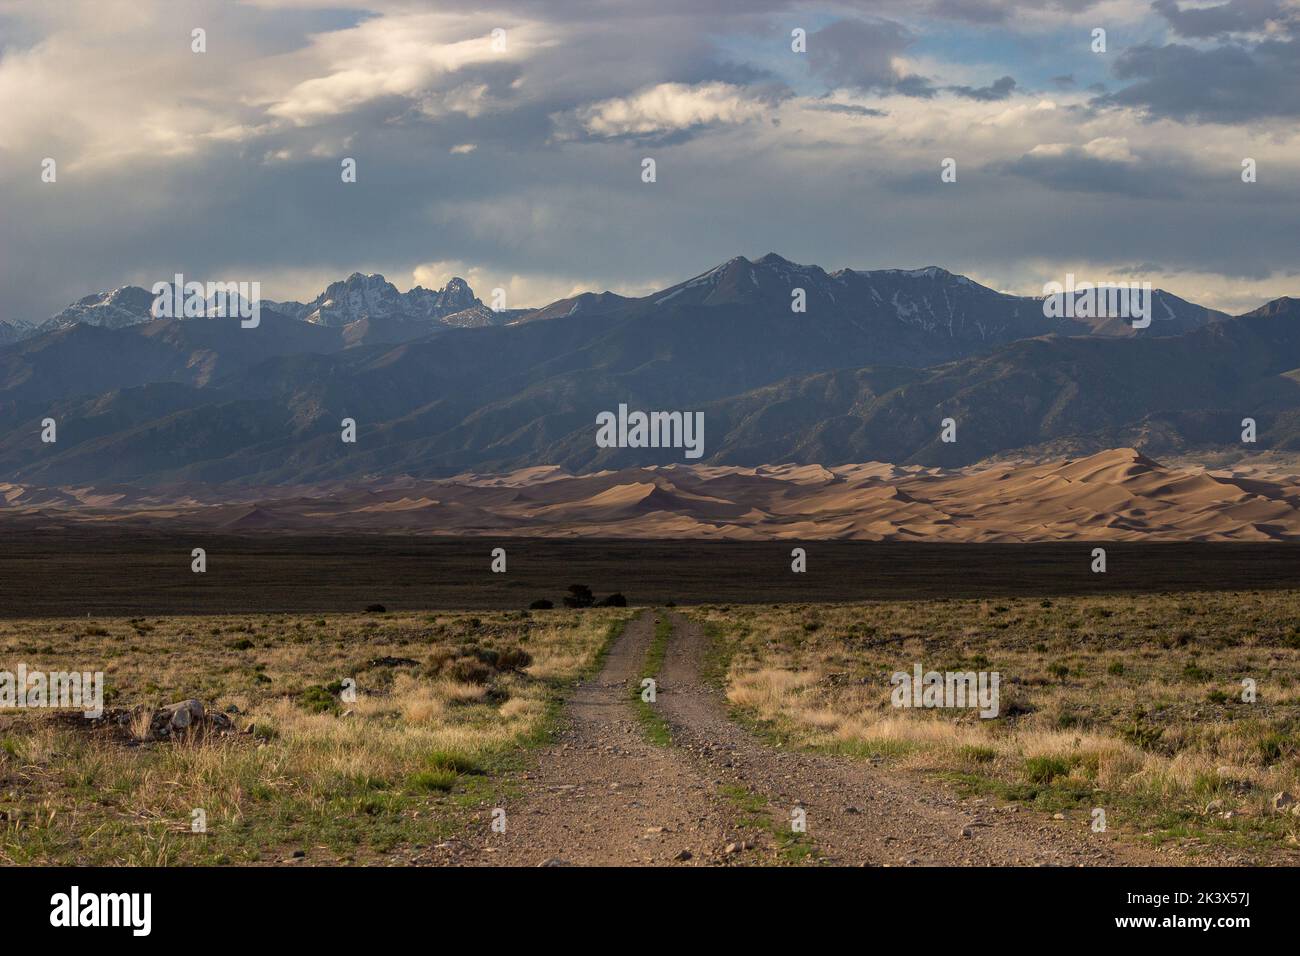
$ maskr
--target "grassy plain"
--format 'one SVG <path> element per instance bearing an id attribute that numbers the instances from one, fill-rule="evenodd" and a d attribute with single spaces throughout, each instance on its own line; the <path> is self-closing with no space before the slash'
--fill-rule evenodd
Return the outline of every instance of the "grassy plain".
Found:
<path id="1" fill-rule="evenodd" d="M 0 864 L 241 864 L 300 860 L 310 863 L 416 862 L 432 843 L 487 823 L 526 747 L 543 738 L 568 685 L 590 670 L 631 613 L 620 609 L 582 611 L 296 615 L 15 620 L 0 622 L 0 670 L 103 670 L 107 719 L 92 724 L 78 715 L 31 710 L 0 710 Z M 191 697 L 228 717 L 233 726 L 224 732 L 211 728 L 170 740 L 149 739 L 147 715 L 156 707 Z M 192 832 L 196 809 L 205 815 L 206 833 Z"/>
<path id="2" fill-rule="evenodd" d="M 848 605 L 709 606 L 690 611 L 711 630 L 717 645 L 711 668 L 739 718 L 788 745 L 820 749 L 943 778 L 961 788 L 1083 819 L 1101 807 L 1108 825 L 1152 841 L 1213 846 L 1263 862 L 1299 860 L 1300 810 L 1284 804 L 1300 794 L 1300 591 L 1274 591 L 979 600 L 887 601 Z M 927 671 L 997 671 L 1001 678 L 999 716 L 986 721 L 970 710 L 898 708 L 891 703 L 891 675 L 912 671 L 917 662 Z M 1255 702 L 1245 700 L 1245 679 L 1255 682 Z"/>

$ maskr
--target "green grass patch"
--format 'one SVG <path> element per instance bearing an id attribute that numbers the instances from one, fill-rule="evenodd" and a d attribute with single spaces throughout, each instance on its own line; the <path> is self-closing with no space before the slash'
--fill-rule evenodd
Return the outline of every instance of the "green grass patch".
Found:
<path id="1" fill-rule="evenodd" d="M 666 656 L 668 642 L 673 632 L 672 622 L 663 614 L 655 624 L 654 634 L 650 643 L 639 675 L 634 676 L 631 688 L 633 702 L 646 739 L 657 746 L 669 746 L 672 742 L 671 728 L 656 708 L 657 704 L 645 700 L 642 681 L 647 678 L 656 679 Z"/>
<path id="2" fill-rule="evenodd" d="M 448 792 L 452 790 L 460 776 L 453 770 L 441 769 L 429 769 L 416 772 L 409 777 L 408 786 L 410 790 L 417 793 L 426 792 Z"/>
<path id="3" fill-rule="evenodd" d="M 739 785 L 727 784 L 719 787 L 718 791 L 737 815 L 736 826 L 743 830 L 764 832 L 771 838 L 781 862 L 787 865 L 795 865 L 814 860 L 817 854 L 815 844 L 806 832 L 792 831 L 790 818 L 781 819 L 766 797 Z"/>

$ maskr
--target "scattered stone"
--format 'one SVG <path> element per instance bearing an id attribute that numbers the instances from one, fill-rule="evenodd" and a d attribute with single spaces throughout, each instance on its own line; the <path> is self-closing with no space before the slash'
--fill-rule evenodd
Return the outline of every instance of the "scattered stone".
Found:
<path id="1" fill-rule="evenodd" d="M 190 699 L 178 703 L 167 705 L 159 713 L 168 713 L 168 723 L 173 730 L 182 730 L 203 719 L 205 711 L 202 703 L 196 699 Z"/>
<path id="2" fill-rule="evenodd" d="M 198 699 L 187 699 L 151 711 L 147 708 L 107 710 L 102 717 L 90 722 L 92 726 L 115 725 L 133 736 L 137 734 L 141 715 L 149 714 L 148 729 L 143 739 L 150 741 L 160 741 L 196 733 L 212 732 L 224 734 L 235 727 L 226 714 L 216 710 L 208 710 Z"/>
<path id="3" fill-rule="evenodd" d="M 541 867 L 565 867 L 574 865 L 570 862 L 558 857 L 553 857 L 545 860 L 538 864 Z"/>
<path id="4" fill-rule="evenodd" d="M 959 832 L 959 836 L 963 838 L 969 838 L 973 837 L 974 829 L 970 826 L 963 826 Z"/>
<path id="5" fill-rule="evenodd" d="M 675 861 L 682 862 L 692 859 L 693 855 L 689 849 L 682 849 L 674 858 Z"/>
<path id="6" fill-rule="evenodd" d="M 1272 806 L 1275 811 L 1283 811 L 1292 806 L 1296 805 L 1297 801 L 1294 795 L 1287 791 L 1283 791 L 1274 795 L 1272 799 Z"/>

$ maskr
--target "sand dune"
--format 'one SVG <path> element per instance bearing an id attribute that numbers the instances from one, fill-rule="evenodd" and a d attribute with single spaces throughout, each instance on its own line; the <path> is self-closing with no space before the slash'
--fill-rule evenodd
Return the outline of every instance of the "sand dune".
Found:
<path id="1" fill-rule="evenodd" d="M 191 486 L 162 493 L 114 486 L 46 488 L 0 483 L 0 514 L 15 519 L 177 524 L 240 531 L 334 532 L 355 531 L 450 535 L 506 534 L 560 537 L 921 540 L 965 542 L 1019 542 L 1056 540 L 1251 541 L 1300 539 L 1300 477 L 1239 467 L 1232 471 L 1166 466 L 1128 447 L 1073 460 L 989 464 L 949 471 L 872 462 L 829 467 L 791 464 L 752 467 L 680 465 L 573 475 L 548 465 L 502 474 L 465 474 L 443 480 L 400 479 L 378 485 L 242 489 Z"/>

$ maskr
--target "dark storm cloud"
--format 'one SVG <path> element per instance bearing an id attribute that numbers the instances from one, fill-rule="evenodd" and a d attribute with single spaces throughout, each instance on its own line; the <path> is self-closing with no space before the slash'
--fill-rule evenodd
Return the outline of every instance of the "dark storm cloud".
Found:
<path id="1" fill-rule="evenodd" d="M 1030 153 L 996 168 L 1004 174 L 1028 179 L 1056 191 L 1120 196 L 1143 199 L 1176 199 L 1185 195 L 1184 183 L 1187 177 L 1153 165 L 1124 162 L 1092 156 L 1077 147 L 1060 154 Z"/>
<path id="2" fill-rule="evenodd" d="M 968 86 L 955 86 L 946 88 L 951 92 L 957 95 L 978 101 L 987 102 L 1004 100 L 1010 97 L 1018 85 L 1012 76 L 1003 76 L 990 85 L 985 87 L 975 88 Z"/>
<path id="3" fill-rule="evenodd" d="M 1262 32 L 1271 23 L 1277 26 L 1294 28 L 1300 21 L 1300 14 L 1294 6 L 1289 8 L 1280 0 L 1236 0 L 1209 7 L 1183 7 L 1178 0 L 1155 0 L 1152 7 L 1167 21 L 1174 32 L 1184 37 L 1197 38 L 1221 37 L 1234 33 Z"/>
<path id="4" fill-rule="evenodd" d="M 1097 5 L 1100 0 L 933 0 L 926 8 L 928 13 L 948 19 L 983 25 L 1001 24 L 1013 19 L 1017 13 L 1027 11 L 1057 11 L 1064 14 L 1081 12 Z"/>
<path id="5" fill-rule="evenodd" d="M 887 111 L 855 104 L 839 103 L 826 100 L 812 102 L 809 107 L 822 111 L 867 117 L 881 117 L 889 115 Z"/>
<path id="6" fill-rule="evenodd" d="M 1300 116 L 1300 40 L 1270 40 L 1252 45 L 1230 43 L 1206 50 L 1177 44 L 1160 47 L 1144 45 L 1124 50 L 1117 63 L 1114 74 L 1129 85 L 1094 101 L 1096 105 L 1129 107 L 1143 110 L 1153 118 L 1167 118 L 1185 122 L 1231 123 L 1271 118 Z"/>
<path id="7" fill-rule="evenodd" d="M 914 97 L 929 97 L 935 94 L 929 81 L 920 77 L 899 78 L 893 66 L 893 60 L 904 53 L 917 39 L 908 28 L 894 21 L 849 19 L 836 21 L 810 35 L 808 39 L 808 55 L 813 72 L 832 86 L 853 88 L 868 91 L 895 92 Z"/>

